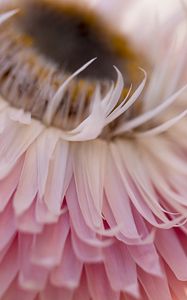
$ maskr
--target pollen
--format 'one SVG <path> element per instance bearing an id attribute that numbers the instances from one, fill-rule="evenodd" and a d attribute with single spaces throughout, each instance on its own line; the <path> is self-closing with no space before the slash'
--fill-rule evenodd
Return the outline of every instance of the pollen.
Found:
<path id="1" fill-rule="evenodd" d="M 139 79 L 138 67 L 140 66 L 140 58 L 128 41 L 121 35 L 112 28 L 111 24 L 103 21 L 101 17 L 92 10 L 81 6 L 75 3 L 74 4 L 61 1 L 43 0 L 33 0 L 23 1 L 16 1 L 17 14 L 1 25 L 0 36 L 0 93 L 13 107 L 20 108 L 31 113 L 32 117 L 40 120 L 45 124 L 45 114 L 48 107 L 63 83 L 77 70 L 93 58 L 98 58 L 93 63 L 69 83 L 67 88 L 61 97 L 59 104 L 53 117 L 50 121 L 50 125 L 64 129 L 71 129 L 81 122 L 86 116 L 96 88 L 99 85 L 103 96 L 107 93 L 111 85 L 111 82 L 116 80 L 116 75 L 113 66 L 117 67 L 123 75 L 125 79 L 125 83 L 123 95 L 127 93 L 131 83 L 137 84 Z"/>

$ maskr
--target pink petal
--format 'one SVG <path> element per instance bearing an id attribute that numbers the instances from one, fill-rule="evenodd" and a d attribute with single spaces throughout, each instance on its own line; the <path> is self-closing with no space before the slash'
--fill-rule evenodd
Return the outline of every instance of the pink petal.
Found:
<path id="1" fill-rule="evenodd" d="M 2 250 L 9 242 L 16 233 L 16 226 L 14 214 L 11 203 L 9 203 L 5 209 L 0 215 L 0 250 Z"/>
<path id="2" fill-rule="evenodd" d="M 145 292 L 140 284 L 139 283 L 140 297 L 138 298 L 136 298 L 131 295 L 126 293 L 122 293 L 121 296 L 120 300 L 149 300 L 146 294 L 145 293 Z"/>
<path id="3" fill-rule="evenodd" d="M 157 276 L 161 276 L 162 272 L 161 271 L 160 263 L 158 254 L 153 243 L 151 244 L 144 245 L 140 245 L 134 246 L 136 245 L 128 246 L 128 249 L 133 259 L 144 271 Z"/>
<path id="4" fill-rule="evenodd" d="M 31 258 L 33 263 L 37 264 L 38 265 L 51 268 L 52 267 L 59 264 L 61 260 L 61 258 L 65 243 L 69 230 L 69 219 L 67 213 L 63 215 L 62 215 L 59 220 L 57 224 L 46 225 L 42 233 L 35 236 L 33 241 Z"/>
<path id="5" fill-rule="evenodd" d="M 86 266 L 86 273 L 88 281 L 89 290 L 92 298 L 94 299 L 101 300 L 120 300 L 120 293 L 116 292 L 115 292 L 112 290 L 107 278 L 103 264 L 95 264 L 91 265 L 91 264 Z"/>
<path id="6" fill-rule="evenodd" d="M 113 215 L 112 209 L 110 207 L 106 198 L 105 196 L 104 198 L 103 206 L 103 210 L 104 222 L 105 220 L 110 228 L 110 229 L 118 227 L 115 219 Z M 119 231 L 121 227 L 120 225 L 119 228 L 119 229 L 114 235 L 118 240 L 122 241 L 126 244 L 137 244 L 137 240 L 136 240 L 129 239 L 126 237 Z"/>
<path id="7" fill-rule="evenodd" d="M 4 295 L 1 299 L 4 300 L 35 300 L 36 294 L 35 292 L 29 292 L 22 289 L 18 286 L 17 281 L 18 280 L 14 280 L 14 281 L 8 289 Z"/>
<path id="8" fill-rule="evenodd" d="M 164 277 L 163 278 L 159 277 L 153 276 L 147 273 L 140 269 L 139 269 L 138 273 L 139 275 L 139 279 L 145 291 L 148 296 L 149 300 L 172 300 L 170 292 L 168 285 L 167 279 Z M 163 270 L 163 274 L 164 276 L 164 271 Z"/>
<path id="9" fill-rule="evenodd" d="M 19 268 L 18 260 L 18 256 L 17 241 L 15 240 L 11 246 L 3 260 L 0 265 L 0 297 L 2 297 L 16 276 L 17 273 Z"/>
<path id="10" fill-rule="evenodd" d="M 48 270 L 43 268 L 43 267 L 33 265 L 30 261 L 31 248 L 32 246 L 33 239 L 32 235 L 20 234 L 19 237 L 19 256 L 20 266 L 19 279 L 19 283 L 21 287 L 27 290 L 34 291 L 39 291 L 44 289 L 45 287 L 48 275 Z"/>
<path id="11" fill-rule="evenodd" d="M 179 281 L 172 272 L 169 268 L 170 267 L 166 266 L 166 270 L 169 284 L 171 289 L 174 293 L 177 296 L 178 300 L 186 300 L 187 298 L 187 283 L 185 282 Z M 173 299 L 175 300 L 175 298 Z"/>
<path id="12" fill-rule="evenodd" d="M 80 240 L 72 228 L 71 229 L 71 235 L 73 248 L 77 258 L 83 262 L 99 262 L 103 260 L 103 257 L 102 248 L 100 248 L 96 246 L 92 246 L 87 244 Z"/>
<path id="13" fill-rule="evenodd" d="M 16 220 L 17 224 L 17 229 L 22 232 L 31 233 L 41 233 L 43 229 L 43 225 L 37 222 L 36 220 L 36 216 L 35 211 L 36 201 L 34 201 L 27 211 L 26 211 L 21 215 L 18 216 Z"/>
<path id="14" fill-rule="evenodd" d="M 6 245 L 0 252 L 0 263 L 1 263 L 7 253 L 9 249 L 12 244 L 15 237 L 13 236 L 11 240 L 10 240 L 8 244 L 6 244 Z"/>
<path id="15" fill-rule="evenodd" d="M 42 293 L 41 291 L 40 300 L 72 300 L 73 298 L 73 292 L 74 291 L 63 288 L 58 288 L 53 286 L 49 283 L 48 283 L 45 290 Z"/>
<path id="16" fill-rule="evenodd" d="M 80 280 L 82 271 L 83 264 L 78 260 L 74 253 L 71 242 L 70 235 L 69 236 L 66 241 L 63 253 L 61 262 L 59 266 L 53 270 L 51 276 L 51 280 L 54 285 L 66 287 L 70 289 L 74 289 L 78 287 L 79 285 Z"/>
<path id="17" fill-rule="evenodd" d="M 185 267 L 187 264 L 187 256 L 183 249 L 183 248 L 175 232 L 171 229 L 172 230 L 159 230 L 156 235 L 156 241 L 155 239 L 156 245 L 158 250 L 179 280 L 187 281 L 187 268 Z"/>
<path id="18" fill-rule="evenodd" d="M 157 276 L 162 276 L 162 269 L 160 263 L 159 256 L 153 242 L 153 241 L 146 244 L 132 245 L 128 245 L 128 248 L 131 255 L 134 260 L 144 271 Z M 133 210 L 137 227 L 143 238 L 149 235 L 149 232 L 145 222 L 139 213 L 134 209 Z"/>
<path id="19" fill-rule="evenodd" d="M 104 250 L 105 258 L 104 263 L 106 270 L 107 275 L 109 279 L 112 289 L 116 291 L 123 291 L 133 295 L 133 296 L 138 298 L 140 294 L 139 295 L 139 290 L 137 278 L 136 266 L 125 245 L 121 243 L 116 241 L 110 246 L 105 248 Z"/>
<path id="20" fill-rule="evenodd" d="M 90 296 L 87 283 L 86 276 L 85 272 L 83 271 L 81 280 L 80 284 L 78 288 L 75 292 L 74 295 L 73 300 L 90 300 Z"/>

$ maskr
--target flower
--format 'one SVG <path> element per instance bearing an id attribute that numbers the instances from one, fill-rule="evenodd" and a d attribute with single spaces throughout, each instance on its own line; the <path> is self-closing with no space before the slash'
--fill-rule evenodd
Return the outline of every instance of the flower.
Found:
<path id="1" fill-rule="evenodd" d="M 108 49 L 103 48 L 103 43 L 89 32 L 88 36 L 102 52 L 104 66 L 97 66 L 97 60 L 93 56 L 78 68 L 72 68 L 83 59 L 82 55 L 71 64 L 74 54 L 78 54 L 77 42 L 72 57 L 69 49 L 60 48 L 67 56 L 67 71 L 63 73 L 57 64 L 64 65 L 63 57 L 59 56 L 59 18 L 56 26 L 56 9 L 51 14 L 51 0 L 33 1 L 29 0 L 26 4 L 18 2 L 7 10 L 3 8 L 0 18 L 0 94 L 0 299 L 5 300 L 29 299 L 34 300 L 130 300 L 134 299 L 147 300 L 182 300 L 187 298 L 187 255 L 186 220 L 187 216 L 186 193 L 186 177 L 187 173 L 186 152 L 186 117 L 185 99 L 187 90 L 185 69 L 186 63 L 186 44 L 185 33 L 181 35 L 181 27 L 184 19 L 182 11 L 176 12 L 174 24 L 171 20 L 160 35 L 159 24 L 153 38 L 148 31 L 142 34 L 142 43 L 135 31 L 131 32 L 133 45 L 139 45 L 137 55 L 123 39 L 122 58 L 125 51 L 125 67 L 119 70 L 123 65 L 124 59 L 111 71 L 108 67 L 112 61 L 118 62 L 118 58 Z M 104 31 L 97 24 L 94 14 L 88 13 L 102 38 L 116 41 L 116 33 Z M 54 0 L 58 7 L 58 15 L 68 16 L 69 7 Z M 85 11 L 72 5 L 70 11 L 76 17 L 84 17 Z M 74 34 L 74 27 L 70 31 L 69 22 L 65 19 L 63 26 L 68 29 L 63 41 Z M 89 48 L 84 39 L 83 43 L 86 49 L 94 53 L 95 49 Z M 120 47 L 114 47 L 116 52 L 120 52 L 121 40 L 119 36 Z M 83 33 L 88 29 L 81 22 Z M 50 60 L 51 57 L 55 59 L 55 63 Z M 37 10 L 32 7 L 36 4 Z"/>

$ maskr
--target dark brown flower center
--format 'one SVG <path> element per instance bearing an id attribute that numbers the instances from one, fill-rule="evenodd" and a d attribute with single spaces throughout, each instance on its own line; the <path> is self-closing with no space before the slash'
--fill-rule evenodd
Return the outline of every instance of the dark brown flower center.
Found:
<path id="1" fill-rule="evenodd" d="M 139 60 L 132 50 L 127 41 L 115 32 L 90 10 L 86 10 L 77 5 L 69 5 L 62 2 L 64 1 L 40 0 L 27 0 L 29 1 L 18 0 L 19 13 L 1 26 L 0 35 L 0 93 L 6 100 L 14 106 L 31 112 L 32 116 L 42 121 L 47 108 L 55 94 L 64 81 L 74 72 L 83 65 L 96 56 L 97 60 L 70 83 L 51 122 L 52 125 L 65 129 L 70 129 L 77 125 L 87 115 L 89 105 L 92 100 L 95 88 L 98 83 L 101 87 L 102 95 L 105 95 L 109 88 L 112 80 L 115 80 L 116 76 L 113 65 L 117 66 L 124 76 L 125 80 L 124 94 L 132 82 L 138 83 L 139 71 L 138 73 Z"/>
<path id="2" fill-rule="evenodd" d="M 54 62 L 60 67 L 71 73 L 75 71 L 88 61 L 95 57 L 98 58 L 96 62 L 81 74 L 81 76 L 97 79 L 115 79 L 115 73 L 112 66 L 115 65 L 123 72 L 129 68 L 128 63 L 134 63 L 136 57 L 122 37 L 112 31 L 109 30 L 103 22 L 90 11 L 86 11 L 77 6 L 55 4 L 57 1 L 36 1 L 30 1 L 25 4 L 23 10 L 18 19 L 18 23 L 21 30 L 26 34 L 31 37 L 33 44 L 38 50 L 41 53 Z"/>

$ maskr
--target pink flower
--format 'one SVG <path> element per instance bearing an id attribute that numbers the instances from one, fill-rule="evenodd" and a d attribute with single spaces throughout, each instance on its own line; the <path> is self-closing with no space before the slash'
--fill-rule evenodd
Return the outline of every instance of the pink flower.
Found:
<path id="1" fill-rule="evenodd" d="M 51 0 L 21 2 L 9 6 L 1 0 L 2 12 L 0 16 L 0 188 L 0 300 L 7 300 L 159 300 L 187 300 L 187 229 L 186 225 L 187 211 L 187 164 L 186 83 L 186 33 L 182 30 L 184 17 L 182 9 L 177 11 L 167 22 L 165 29 L 160 33 L 160 22 L 154 32 L 149 28 L 143 32 L 137 30 L 138 20 L 130 25 L 125 35 L 129 38 L 124 69 L 120 69 L 121 63 L 114 68 L 111 75 L 108 66 L 117 61 L 106 47 L 114 46 L 111 34 L 111 44 L 104 48 L 99 36 L 107 39 L 108 32 L 98 32 L 93 37 L 89 32 L 88 37 L 109 56 L 103 56 L 104 64 L 98 67 L 99 59 L 93 56 L 79 67 L 70 71 L 79 49 L 75 35 L 75 52 L 71 53 L 65 42 L 74 33 L 65 17 L 63 32 L 67 31 L 62 45 L 58 31 L 61 14 L 66 17 L 66 5 L 60 10 L 50 10 Z M 84 17 L 84 10 L 81 4 L 81 11 L 72 9 L 75 18 Z M 65 51 L 70 60 L 59 57 L 58 45 L 64 46 L 59 51 Z M 131 58 L 131 47 L 140 53 Z M 132 7 L 128 1 L 125 17 Z M 132 72 L 129 68 L 135 59 L 136 64 Z M 95 0 L 92 9 L 100 10 Z M 80 48 L 86 56 L 88 48 Z M 55 56 L 55 63 L 47 57 Z M 84 33 L 88 29 L 81 23 Z M 61 8 L 62 3 L 54 1 Z M 94 53 L 95 49 L 90 47 L 90 51 Z M 134 0 L 133 12 L 136 5 Z"/>

